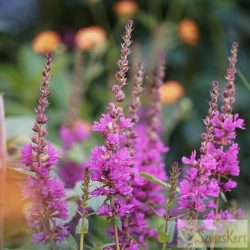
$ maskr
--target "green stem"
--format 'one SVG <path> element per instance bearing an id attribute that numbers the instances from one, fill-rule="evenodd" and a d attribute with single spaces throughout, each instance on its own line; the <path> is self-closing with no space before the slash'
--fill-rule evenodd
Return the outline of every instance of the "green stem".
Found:
<path id="1" fill-rule="evenodd" d="M 113 226 L 115 237 L 116 250 L 120 250 L 120 246 L 119 239 L 118 229 L 116 224 L 114 220 L 113 221 Z M 114 206 L 114 200 L 112 195 L 110 199 L 111 210 L 113 210 Z"/>
<path id="2" fill-rule="evenodd" d="M 164 232 L 166 233 L 168 229 L 168 218 L 166 218 L 166 222 Z M 167 243 L 163 243 L 162 246 L 162 250 L 166 250 L 167 248 Z"/>
<path id="3" fill-rule="evenodd" d="M 84 248 L 84 234 L 83 232 L 80 236 L 80 248 L 78 249 L 83 250 Z"/>
<path id="4" fill-rule="evenodd" d="M 80 237 L 80 246 L 79 250 L 84 250 L 84 239 L 85 233 L 83 232 L 81 232 Z M 83 208 L 82 225 L 81 225 L 83 229 L 84 227 L 84 223 L 86 216 L 86 211 L 84 206 Z"/>
<path id="5" fill-rule="evenodd" d="M 219 209 L 219 196 L 217 196 L 215 202 L 216 200 L 215 218 L 215 220 L 217 220 Z M 210 246 L 210 250 L 214 250 L 215 240 L 216 239 L 212 236 L 214 235 L 212 234 Z M 218 182 L 220 182 L 220 178 L 221 178 L 219 174 L 218 178 Z"/>
<path id="6" fill-rule="evenodd" d="M 52 240 L 51 238 L 50 243 L 51 250 L 56 250 L 55 243 L 53 239 Z"/>

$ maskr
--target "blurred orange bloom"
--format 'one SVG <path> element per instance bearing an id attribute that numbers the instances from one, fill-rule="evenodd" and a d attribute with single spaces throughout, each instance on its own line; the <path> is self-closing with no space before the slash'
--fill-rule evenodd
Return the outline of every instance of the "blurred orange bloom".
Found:
<path id="1" fill-rule="evenodd" d="M 82 50 L 86 50 L 98 47 L 99 46 L 106 41 L 107 34 L 106 33 L 101 27 L 95 26 L 89 26 L 91 27 L 84 28 L 79 30 L 76 35 L 75 38 L 76 45 Z"/>
<path id="2" fill-rule="evenodd" d="M 162 87 L 159 88 L 160 96 L 161 103 L 166 104 L 172 104 L 178 101 L 184 94 L 184 89 L 182 85 L 179 82 L 172 80 L 168 81 L 166 81 Z"/>
<path id="3" fill-rule="evenodd" d="M 139 8 L 138 4 L 135 1 L 131 0 L 120 0 L 122 1 L 118 1 L 114 6 L 114 12 L 121 16 L 126 16 L 133 15 Z"/>
<path id="4" fill-rule="evenodd" d="M 178 32 L 180 39 L 184 42 L 190 45 L 195 45 L 198 43 L 200 35 L 199 28 L 196 22 L 193 20 L 189 18 L 185 18 L 187 19 L 184 19 L 179 23 Z"/>
<path id="5" fill-rule="evenodd" d="M 24 232 L 27 227 L 23 209 L 25 205 L 29 202 L 23 199 L 22 192 L 24 182 L 28 179 L 28 175 L 24 173 L 16 171 L 14 167 L 7 166 L 7 172 L 5 186 L 5 197 L 6 195 L 5 208 L 6 206 L 4 217 L 4 233 L 6 238 L 13 237 Z"/>
<path id="6" fill-rule="evenodd" d="M 37 53 L 41 53 L 41 54 L 45 53 L 52 52 L 56 49 L 60 42 L 60 38 L 58 34 L 56 32 L 49 30 L 47 30 L 40 33 L 33 39 L 32 46 L 33 50 Z"/>

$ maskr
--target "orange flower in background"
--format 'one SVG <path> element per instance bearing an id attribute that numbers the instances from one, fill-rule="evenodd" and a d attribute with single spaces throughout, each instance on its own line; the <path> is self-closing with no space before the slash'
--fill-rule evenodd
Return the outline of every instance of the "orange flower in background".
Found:
<path id="1" fill-rule="evenodd" d="M 60 43 L 60 39 L 59 35 L 55 32 L 50 30 L 47 30 L 40 33 L 33 39 L 32 46 L 33 50 L 37 53 L 41 53 L 41 54 L 45 53 L 52 52 L 57 48 Z"/>
<path id="2" fill-rule="evenodd" d="M 126 16 L 133 15 L 139 8 L 138 4 L 135 1 L 131 0 L 120 0 L 122 1 L 118 1 L 114 6 L 114 12 L 121 16 Z"/>
<path id="3" fill-rule="evenodd" d="M 182 41 L 190 45 L 195 45 L 197 44 L 199 40 L 200 34 L 199 28 L 197 24 L 194 20 L 187 18 L 188 19 L 184 19 L 179 23 L 178 32 L 179 36 Z"/>
<path id="4" fill-rule="evenodd" d="M 76 35 L 75 38 L 76 45 L 82 50 L 86 50 L 98 47 L 106 41 L 107 35 L 105 31 L 100 27 L 96 26 L 89 26 L 91 27 L 84 28 L 79 30 Z"/>
<path id="5" fill-rule="evenodd" d="M 26 173 L 17 171 L 13 166 L 7 166 L 6 176 L 6 180 L 4 190 L 5 188 L 6 196 L 5 207 L 6 207 L 4 215 L 4 234 L 6 239 L 16 240 L 18 235 L 21 233 L 23 237 L 27 228 L 26 222 L 24 214 L 24 207 L 30 202 L 23 199 L 22 190 L 23 192 L 23 183 L 27 180 L 28 176 Z"/>
<path id="6" fill-rule="evenodd" d="M 166 81 L 163 86 L 161 86 L 159 90 L 161 103 L 166 104 L 172 104 L 178 101 L 184 94 L 184 89 L 182 85 L 179 82 L 172 80 L 168 81 Z"/>

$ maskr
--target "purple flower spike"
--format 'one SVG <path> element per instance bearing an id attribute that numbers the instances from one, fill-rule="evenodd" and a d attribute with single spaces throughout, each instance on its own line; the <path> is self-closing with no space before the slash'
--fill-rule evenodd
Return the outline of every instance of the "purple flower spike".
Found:
<path id="1" fill-rule="evenodd" d="M 57 164 L 59 153 L 52 145 L 46 142 L 46 138 L 47 132 L 44 125 L 48 120 L 45 111 L 48 105 L 49 87 L 49 82 L 51 67 L 51 62 L 52 60 L 51 55 L 48 55 L 46 60 L 45 69 L 42 76 L 43 82 L 40 91 L 40 96 L 38 102 L 38 106 L 36 109 L 36 120 L 33 129 L 35 133 L 32 139 L 32 144 L 24 145 L 21 151 L 22 155 L 22 163 L 25 164 L 28 169 L 33 172 L 33 175 L 29 177 L 24 189 L 24 197 L 32 199 L 33 204 L 27 216 L 28 225 L 34 229 L 33 238 L 34 242 L 38 243 L 55 242 L 62 242 L 67 237 L 68 233 L 62 222 L 67 218 L 67 211 L 66 204 L 63 200 L 65 196 L 63 185 L 54 178 L 50 178 L 50 169 Z"/>
<path id="2" fill-rule="evenodd" d="M 218 200 L 221 192 L 229 192 L 237 186 L 237 183 L 230 178 L 239 175 L 239 163 L 238 159 L 239 145 L 233 141 L 236 137 L 236 129 L 244 129 L 244 120 L 240 118 L 238 114 L 232 114 L 232 105 L 235 100 L 235 85 L 234 83 L 236 70 L 235 65 L 237 61 L 237 54 L 238 44 L 233 42 L 229 59 L 230 65 L 226 77 L 226 87 L 223 93 L 223 104 L 219 110 L 218 105 L 218 82 L 214 82 L 211 94 L 211 100 L 209 104 L 209 111 L 207 116 L 204 121 L 206 128 L 206 132 L 202 136 L 202 143 L 200 149 L 200 158 L 193 152 L 190 158 L 184 157 L 182 159 L 183 163 L 190 166 L 183 181 L 180 184 L 180 196 L 179 201 L 180 207 L 190 210 L 190 216 L 196 217 L 198 213 L 203 213 L 209 219 L 227 218 L 226 213 L 218 213 Z M 207 210 L 212 209 L 207 215 Z"/>
<path id="3" fill-rule="evenodd" d="M 121 217 L 127 214 L 131 211 L 131 206 L 128 206 L 125 201 L 126 197 L 132 194 L 132 188 L 130 184 L 131 174 L 131 164 L 132 160 L 128 149 L 123 144 L 128 128 L 132 127 L 131 119 L 125 117 L 121 104 L 126 96 L 123 91 L 123 87 L 128 84 L 126 76 L 128 69 L 128 57 L 131 52 L 129 47 L 131 43 L 132 22 L 130 19 L 125 27 L 125 33 L 122 38 L 123 42 L 121 46 L 121 56 L 117 63 L 119 68 L 119 69 L 115 76 L 116 82 L 112 89 L 114 96 L 114 101 L 108 104 L 107 113 L 102 115 L 100 121 L 94 123 L 93 130 L 101 133 L 105 139 L 104 145 L 93 148 L 88 166 L 90 173 L 91 180 L 102 182 L 103 186 L 93 191 L 92 195 L 96 196 L 101 195 L 110 195 L 110 200 L 99 208 L 98 212 L 99 216 L 112 217 L 116 216 Z"/>

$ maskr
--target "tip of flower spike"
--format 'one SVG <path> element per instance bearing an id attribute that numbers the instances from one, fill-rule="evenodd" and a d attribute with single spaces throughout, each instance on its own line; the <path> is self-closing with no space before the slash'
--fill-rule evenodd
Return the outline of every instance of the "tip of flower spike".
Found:
<path id="1" fill-rule="evenodd" d="M 133 26 L 133 22 L 134 23 L 132 19 L 129 19 L 127 22 L 126 26 Z"/>
<path id="2" fill-rule="evenodd" d="M 219 81 L 215 80 L 214 82 L 213 80 L 213 85 L 214 87 L 218 87 L 219 85 Z"/>
<path id="3" fill-rule="evenodd" d="M 47 61 L 51 61 L 52 59 L 52 53 L 47 53 L 46 55 L 46 59 Z"/>
<path id="4" fill-rule="evenodd" d="M 235 42 L 235 40 L 232 44 L 233 49 L 234 48 L 238 48 L 239 46 L 238 42 Z"/>

